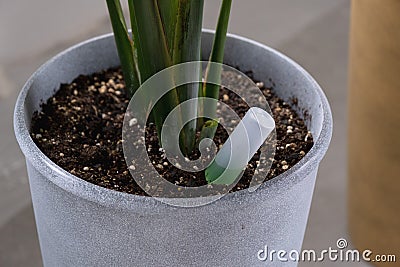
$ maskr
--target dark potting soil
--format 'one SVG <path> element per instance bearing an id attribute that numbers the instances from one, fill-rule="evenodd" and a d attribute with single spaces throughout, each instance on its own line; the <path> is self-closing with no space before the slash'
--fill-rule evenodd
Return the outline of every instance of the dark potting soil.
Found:
<path id="1" fill-rule="evenodd" d="M 87 76 L 79 76 L 70 84 L 62 84 L 57 92 L 47 102 L 42 104 L 42 110 L 33 115 L 31 134 L 36 145 L 54 162 L 67 171 L 89 182 L 106 188 L 138 195 L 147 195 L 136 183 L 130 173 L 128 168 L 136 168 L 125 163 L 122 145 L 122 128 L 124 117 L 129 101 L 120 69 L 110 69 Z M 297 104 L 295 99 L 290 104 L 285 102 L 274 94 L 273 89 L 267 88 L 261 83 L 257 83 L 269 104 L 276 123 L 276 134 L 277 142 L 275 155 L 269 172 L 264 175 L 266 181 L 288 170 L 303 158 L 313 145 L 313 139 L 304 122 L 290 106 Z M 146 129 L 146 145 L 148 149 L 148 155 L 157 171 L 167 180 L 177 185 L 189 187 L 207 185 L 203 171 L 194 173 L 182 171 L 171 164 L 163 157 L 163 153 L 160 149 L 154 124 L 150 123 Z M 242 118 L 249 107 L 234 93 L 222 88 L 220 95 L 220 100 L 227 104 Z M 249 163 L 241 179 L 231 191 L 236 191 L 248 188 L 260 158 L 258 152 Z M 214 141 L 218 147 L 226 141 L 228 134 L 223 128 L 219 127 Z M 233 83 L 237 82 L 237 77 L 230 77 Z"/>

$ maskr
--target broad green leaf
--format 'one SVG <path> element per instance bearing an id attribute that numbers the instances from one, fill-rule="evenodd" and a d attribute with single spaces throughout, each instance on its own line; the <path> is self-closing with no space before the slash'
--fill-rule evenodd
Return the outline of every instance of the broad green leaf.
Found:
<path id="1" fill-rule="evenodd" d="M 141 81 L 143 82 L 160 71 L 172 65 L 172 63 L 167 46 L 167 42 L 159 12 L 157 0 L 130 0 L 131 13 L 133 13 L 133 39 L 140 45 L 135 48 L 137 48 L 138 68 L 140 72 Z M 172 90 L 161 99 L 155 106 L 153 112 L 158 131 L 160 133 L 163 122 L 171 110 L 178 105 L 178 98 L 175 90 Z"/>
<path id="2" fill-rule="evenodd" d="M 161 18 L 162 19 L 164 31 L 166 36 L 169 53 L 172 57 L 173 53 L 175 36 L 176 25 L 178 17 L 179 7 L 179 0 L 157 0 Z"/>
<path id="3" fill-rule="evenodd" d="M 174 64 L 195 61 L 200 61 L 202 25 L 203 16 L 204 0 L 178 0 L 178 10 L 174 33 L 173 50 L 172 59 Z M 183 142 L 181 146 L 186 154 L 190 154 L 194 150 L 197 119 L 192 121 L 186 124 L 183 130 L 181 138 Z M 180 102 L 183 102 L 190 99 L 197 98 L 200 86 L 200 83 L 191 83 L 177 88 L 178 97 Z M 197 117 L 197 106 L 193 106 L 192 110 L 191 110 L 193 117 Z M 201 65 L 199 62 L 199 65 L 197 77 L 201 78 Z"/>
<path id="4" fill-rule="evenodd" d="M 142 79 L 143 82 L 156 73 L 172 65 L 172 63 L 167 46 L 167 42 L 159 12 L 157 0 L 130 0 L 135 19 L 133 34 L 133 39 L 141 45 L 137 55 L 138 57 L 139 67 Z"/>

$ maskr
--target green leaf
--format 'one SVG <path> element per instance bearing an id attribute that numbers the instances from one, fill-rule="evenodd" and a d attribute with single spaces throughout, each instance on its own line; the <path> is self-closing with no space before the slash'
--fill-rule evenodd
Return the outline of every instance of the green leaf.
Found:
<path id="1" fill-rule="evenodd" d="M 215 135 L 218 125 L 218 121 L 214 120 L 208 120 L 210 121 L 206 121 L 203 125 L 200 133 L 200 137 L 199 140 L 201 140 L 205 138 L 208 138 L 213 139 Z"/>
<path id="2" fill-rule="evenodd" d="M 208 80 L 216 81 L 220 81 L 221 77 L 222 67 L 218 64 L 210 64 L 211 62 L 218 63 L 223 63 L 224 53 L 225 46 L 230 14 L 232 2 L 232 0 L 223 0 L 220 11 L 218 22 L 211 53 L 205 76 L 205 81 L 203 84 L 203 86 L 199 92 L 200 97 L 205 97 L 212 98 L 218 100 L 219 98 L 219 94 L 220 86 L 215 84 L 207 83 Z M 207 107 L 201 100 L 200 105 L 201 114 L 205 110 L 210 110 L 214 113 L 213 117 L 216 118 L 216 108 L 217 110 L 216 101 L 213 105 L 208 102 Z M 198 120 L 199 124 L 200 129 L 201 128 L 205 120 L 203 117 Z"/>
<path id="3" fill-rule="evenodd" d="M 172 65 L 172 61 L 167 44 L 167 41 L 159 9 L 157 0 L 129 0 L 129 4 L 131 11 L 131 18 L 133 30 L 133 40 L 140 45 L 136 46 L 138 64 L 138 68 L 140 72 L 141 81 L 143 82 L 160 71 Z M 179 100 L 177 95 L 176 90 L 171 90 L 156 104 L 153 110 L 154 119 L 160 136 L 163 123 L 171 110 L 179 104 Z"/>
<path id="4" fill-rule="evenodd" d="M 178 0 L 178 10 L 174 33 L 173 50 L 172 58 L 173 64 L 177 64 L 194 61 L 200 61 L 202 25 L 204 4 L 204 0 Z M 187 156 L 194 150 L 196 129 L 197 120 L 193 120 L 186 124 L 183 130 L 181 139 L 183 143 L 180 147 L 183 147 L 184 152 Z M 197 98 L 199 93 L 200 83 L 191 83 L 177 88 L 178 98 L 181 103 L 190 99 Z M 197 117 L 197 106 L 193 106 L 192 110 L 190 110 L 192 117 Z M 201 63 L 199 63 L 198 73 L 197 76 L 201 79 Z"/>
<path id="5" fill-rule="evenodd" d="M 109 11 L 122 68 L 127 86 L 132 95 L 139 86 L 149 78 L 160 71 L 175 64 L 193 61 L 200 61 L 202 20 L 203 16 L 204 0 L 128 0 L 132 30 L 132 38 L 130 38 L 119 0 L 106 0 Z M 201 89 L 201 84 L 189 84 L 179 88 L 175 88 L 162 97 L 156 104 L 152 112 L 159 136 L 164 122 L 169 113 L 180 103 L 193 98 L 197 98 L 199 94 L 218 98 L 218 88 L 214 86 L 205 86 Z M 215 38 L 210 60 L 216 62 L 222 62 L 231 4 L 232 0 L 223 0 Z M 193 120 L 184 127 L 180 135 L 180 143 L 184 153 L 188 156 L 194 149 L 197 120 Z M 206 76 L 213 75 L 220 75 L 221 69 L 214 70 L 208 67 Z M 197 107 L 193 106 L 193 110 L 189 110 L 196 118 Z M 199 65 L 199 77 L 201 77 L 201 66 Z M 177 118 L 179 124 L 182 118 Z"/>
<path id="6" fill-rule="evenodd" d="M 223 63 L 224 53 L 226 38 L 228 27 L 231 8 L 232 0 L 223 0 L 221 7 L 217 26 L 213 44 L 212 51 L 210 57 L 210 62 Z M 209 79 L 212 80 L 219 80 L 220 78 L 222 69 L 215 64 L 209 65 L 206 72 L 205 82 L 203 88 L 203 96 L 213 98 L 219 100 L 219 86 L 212 84 L 207 84 L 208 77 L 212 75 L 212 77 L 217 79 Z"/>
<path id="7" fill-rule="evenodd" d="M 133 45 L 132 40 L 130 39 L 125 20 L 123 14 L 120 2 L 119 0 L 106 0 L 109 12 L 110 19 L 112 24 L 116 44 L 126 85 L 129 92 L 132 96 L 139 86 L 139 78 L 138 73 L 135 67 L 135 63 Z"/>
<path id="8" fill-rule="evenodd" d="M 156 73 L 172 65 L 172 63 L 167 46 L 167 42 L 158 7 L 157 0 L 129 0 L 134 19 L 133 22 L 133 39 L 140 44 L 140 48 L 138 48 L 137 54 L 140 72 L 141 71 L 142 83 Z"/>
<path id="9" fill-rule="evenodd" d="M 174 64 L 177 64 L 190 61 L 200 61 L 201 41 L 202 25 L 204 4 L 204 0 L 179 0 L 177 18 L 174 31 L 174 47 L 172 56 Z"/>
<path id="10" fill-rule="evenodd" d="M 179 0 L 158 0 L 158 5 L 160 13 L 161 18 L 163 23 L 164 31 L 166 36 L 169 53 L 172 57 L 174 46 L 176 25 L 177 23 L 179 8 Z"/>

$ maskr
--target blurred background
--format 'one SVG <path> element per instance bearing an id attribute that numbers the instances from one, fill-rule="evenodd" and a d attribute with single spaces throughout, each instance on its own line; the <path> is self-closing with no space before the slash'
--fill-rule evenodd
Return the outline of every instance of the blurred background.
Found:
<path id="1" fill-rule="evenodd" d="M 233 9 L 230 26 L 230 32 L 251 38 L 280 50 L 298 62 L 313 75 L 325 91 L 332 106 L 334 117 L 334 133 L 331 146 L 320 168 L 303 248 L 320 250 L 334 247 L 339 238 L 348 238 L 346 222 L 346 99 L 347 91 L 348 41 L 350 0 L 242 0 L 233 2 Z M 61 1 L 44 0 L 26 1 L 17 0 L 13 1 L 0 1 L 0 169 L 0 266 L 41 266 L 41 262 L 24 160 L 14 137 L 12 125 L 13 106 L 20 89 L 35 69 L 51 57 L 71 45 L 97 35 L 111 32 L 105 1 L 87 1 L 77 0 Z M 219 5 L 219 1 L 208 0 L 206 4 L 204 23 L 205 28 L 215 28 Z M 347 266 L 351 264 L 326 262 L 327 263 L 302 263 L 298 266 Z M 354 266 L 367 266 L 360 263 L 354 263 Z"/>

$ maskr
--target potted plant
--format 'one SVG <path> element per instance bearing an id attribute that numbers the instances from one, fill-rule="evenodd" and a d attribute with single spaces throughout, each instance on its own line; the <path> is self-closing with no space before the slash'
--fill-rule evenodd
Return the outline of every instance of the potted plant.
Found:
<path id="1" fill-rule="evenodd" d="M 201 29 L 203 1 L 148 1 L 130 0 L 129 4 L 132 26 L 132 38 L 128 32 L 119 1 L 107 0 L 114 34 L 101 36 L 79 44 L 61 53 L 42 66 L 26 83 L 17 100 L 14 116 L 15 134 L 26 159 L 37 228 L 45 266 L 256 266 L 265 264 L 260 256 L 267 247 L 273 250 L 300 250 L 302 243 L 318 167 L 329 145 L 332 129 L 331 111 L 323 92 L 311 76 L 292 60 L 272 49 L 242 37 L 226 34 L 231 1 L 223 0 L 216 32 Z M 272 170 L 265 172 L 256 168 L 263 160 L 263 150 L 256 151 L 265 142 L 267 149 L 271 143 L 271 124 L 266 114 L 272 114 L 276 122 L 277 149 L 275 157 L 265 160 Z M 227 129 L 231 135 L 226 142 L 227 133 L 218 126 L 218 111 L 227 104 L 236 105 L 235 129 Z M 267 97 L 272 109 L 261 112 L 255 128 L 245 122 L 253 104 L 241 103 L 247 96 L 265 104 Z M 180 165 L 184 162 L 199 162 L 196 158 L 215 148 L 209 141 L 214 138 L 220 149 L 205 165 L 204 170 L 190 172 Z M 247 90 L 246 84 L 252 84 L 244 75 L 221 66 L 222 60 L 228 65 L 250 72 L 259 92 Z M 143 147 L 148 153 L 152 169 L 146 169 L 148 165 L 135 162 L 142 159 L 135 147 Z M 180 191 L 201 186 L 209 190 L 206 195 L 182 195 Z M 246 185 L 242 183 L 249 173 L 264 175 L 262 182 L 251 188 L 251 178 Z M 158 171 L 168 181 L 163 184 L 147 184 Z M 152 82 L 161 77 L 169 89 L 162 93 Z M 183 154 L 183 162 L 175 160 L 167 152 L 175 149 Z M 173 183 L 177 184 L 172 195 L 157 194 Z M 228 151 L 230 164 L 223 165 L 222 176 L 218 156 L 225 161 L 224 151 Z M 241 163 L 252 158 L 243 174 Z M 229 82 L 239 88 L 231 92 L 226 88 Z M 247 150 L 243 158 L 236 148 L 242 146 Z M 279 262 L 275 264 L 296 265 L 296 261 Z M 201 62 L 208 59 L 203 77 Z M 143 136 L 133 135 L 131 129 L 137 129 Z M 237 98 L 242 92 L 246 97 Z M 219 88 L 220 81 L 225 87 Z"/>

